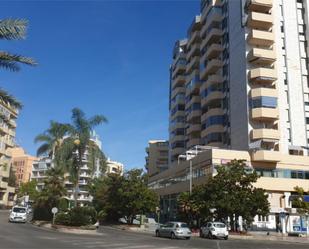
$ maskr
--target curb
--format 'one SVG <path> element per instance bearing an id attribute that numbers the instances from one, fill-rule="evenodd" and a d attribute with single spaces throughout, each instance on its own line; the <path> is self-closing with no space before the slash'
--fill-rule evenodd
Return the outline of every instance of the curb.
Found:
<path id="1" fill-rule="evenodd" d="M 274 241 L 283 242 L 294 243 L 309 244 L 309 239 L 301 240 L 303 239 L 292 239 L 288 237 L 282 236 L 245 236 L 233 235 L 229 235 L 229 238 L 233 239 L 244 240 L 253 240 L 270 241 Z"/>

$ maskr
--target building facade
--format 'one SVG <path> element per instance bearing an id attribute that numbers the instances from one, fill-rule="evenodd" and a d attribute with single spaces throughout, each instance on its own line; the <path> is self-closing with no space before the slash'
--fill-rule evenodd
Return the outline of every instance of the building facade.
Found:
<path id="1" fill-rule="evenodd" d="M 148 146 L 146 149 L 147 156 L 145 158 L 146 162 L 145 167 L 149 177 L 153 176 L 167 169 L 168 167 L 168 154 L 169 142 L 165 140 L 151 140 L 148 142 Z"/>
<path id="2" fill-rule="evenodd" d="M 51 158 L 45 157 L 40 158 L 40 159 L 33 161 L 32 169 L 31 180 L 35 180 L 36 182 L 36 188 L 39 192 L 40 191 L 43 189 L 44 185 L 44 181 L 47 177 L 46 173 L 52 166 Z"/>
<path id="3" fill-rule="evenodd" d="M 223 164 L 226 160 L 237 159 L 245 159 L 249 166 L 261 174 L 257 185 L 267 190 L 270 197 L 271 215 L 260 222 L 257 216 L 255 227 L 273 229 L 281 213 L 287 214 L 289 219 L 281 220 L 281 224 L 288 223 L 288 229 L 293 230 L 293 224 L 301 223 L 290 203 L 289 196 L 293 195 L 295 185 L 309 190 L 309 162 L 308 157 L 309 111 L 308 46 L 309 0 L 201 0 L 200 15 L 195 17 L 187 32 L 187 37 L 176 42 L 174 47 L 172 64 L 170 68 L 170 106 L 169 128 L 170 140 L 169 156 L 171 164 L 169 169 L 151 178 L 149 183 L 155 185 L 163 179 L 176 177 L 176 183 L 164 183 L 165 187 L 155 188 L 162 198 L 162 205 L 168 205 L 168 210 L 173 209 L 177 194 L 188 189 L 188 162 L 178 163 L 179 156 L 197 145 L 208 148 L 193 160 L 193 167 L 197 175 L 202 174 L 213 175 L 216 163 Z M 203 177 L 196 177 L 196 185 L 204 181 Z M 206 173 L 198 169 L 207 167 Z"/>
<path id="4" fill-rule="evenodd" d="M 17 109 L 1 99 L 0 100 L 0 206 L 12 206 L 15 194 L 15 188 L 8 185 L 8 180 L 10 175 L 11 169 L 11 154 L 10 149 L 14 147 L 15 145 L 16 120 L 18 115 L 18 109 Z"/>
<path id="5" fill-rule="evenodd" d="M 106 162 L 106 170 L 105 174 L 113 173 L 121 175 L 123 175 L 124 171 L 124 165 L 121 163 L 116 161 L 112 161 L 109 157 Z"/>
<path id="6" fill-rule="evenodd" d="M 25 183 L 30 181 L 32 173 L 32 168 L 34 160 L 35 161 L 39 159 L 37 158 L 29 155 L 25 153 L 24 149 L 20 147 L 16 147 L 11 149 L 12 163 L 12 167 L 15 174 L 16 180 L 16 189 L 20 188 L 21 183 Z"/>

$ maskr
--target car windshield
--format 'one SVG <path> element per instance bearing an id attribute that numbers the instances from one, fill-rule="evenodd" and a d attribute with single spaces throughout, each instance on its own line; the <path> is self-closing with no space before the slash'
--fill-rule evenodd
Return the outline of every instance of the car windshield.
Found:
<path id="1" fill-rule="evenodd" d="M 219 228 L 225 228 L 225 224 L 221 223 L 214 223 L 213 226 Z"/>
<path id="2" fill-rule="evenodd" d="M 21 208 L 15 207 L 14 209 L 13 207 L 13 212 L 20 213 L 26 213 L 26 212 L 25 208 Z"/>
<path id="3" fill-rule="evenodd" d="M 181 223 L 181 228 L 188 228 L 188 225 L 185 223 Z"/>

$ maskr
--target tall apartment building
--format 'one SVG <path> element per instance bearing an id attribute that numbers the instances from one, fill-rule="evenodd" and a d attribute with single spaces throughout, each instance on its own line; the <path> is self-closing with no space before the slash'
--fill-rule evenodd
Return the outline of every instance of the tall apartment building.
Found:
<path id="1" fill-rule="evenodd" d="M 251 148 L 276 151 L 280 153 L 308 154 L 301 147 L 307 147 L 309 142 L 309 92 L 307 44 L 308 34 L 306 27 L 308 16 L 307 1 L 258 0 L 254 1 L 238 0 L 228 1 L 218 0 L 201 1 L 201 15 L 194 18 L 193 22 L 189 28 L 187 38 L 176 42 L 173 54 L 173 61 L 170 71 L 170 134 L 171 160 L 175 161 L 178 155 L 195 145 L 205 145 L 228 149 L 245 150 Z M 257 152 L 257 158 L 262 153 Z M 277 153 L 272 152 L 273 157 Z"/>
<path id="2" fill-rule="evenodd" d="M 167 169 L 168 167 L 168 154 L 169 142 L 165 140 L 150 140 L 146 149 L 147 156 L 145 157 L 146 163 L 145 167 L 149 177 L 153 176 Z"/>
<path id="3" fill-rule="evenodd" d="M 47 157 L 43 157 L 35 161 L 33 161 L 32 169 L 31 180 L 35 180 L 37 184 L 36 183 L 36 188 L 39 192 L 40 191 L 43 189 L 44 185 L 44 181 L 47 177 L 46 173 L 52 166 L 51 159 Z"/>
<path id="4" fill-rule="evenodd" d="M 271 205 L 271 212 L 266 221 L 256 218 L 255 223 L 256 228 L 266 227 L 274 230 L 279 222 L 284 230 L 294 231 L 293 223 L 301 224 L 300 218 L 291 203 L 296 185 L 308 190 L 309 186 L 309 160 L 308 156 L 309 138 L 309 91 L 308 68 L 308 46 L 309 32 L 306 28 L 309 24 L 309 0 L 201 0 L 201 14 L 194 19 L 188 30 L 188 38 L 176 41 L 173 52 L 173 61 L 170 70 L 170 150 L 171 168 L 151 178 L 149 186 L 155 189 L 161 197 L 161 209 L 166 216 L 175 206 L 175 200 L 180 192 L 189 190 L 189 178 L 193 179 L 193 185 L 203 184 L 209 175 L 214 175 L 216 165 L 223 165 L 233 159 L 246 159 L 248 167 L 258 172 L 261 176 L 256 185 L 266 190 L 269 194 L 269 201 Z M 192 159 L 178 163 L 179 155 L 197 145 L 202 150 Z M 189 161 L 192 161 L 193 174 L 189 174 Z M 280 213 L 288 214 L 289 219 L 282 219 Z"/>
<path id="5" fill-rule="evenodd" d="M 16 147 L 11 149 L 12 163 L 13 170 L 15 174 L 16 178 L 16 188 L 20 188 L 21 183 L 25 183 L 30 181 L 32 172 L 32 166 L 34 161 L 38 160 L 38 158 L 32 156 L 27 154 L 26 153 L 23 148 L 19 147 Z"/>
<path id="6" fill-rule="evenodd" d="M 0 99 L 0 205 L 8 206 L 12 206 L 15 194 L 15 188 L 8 186 L 8 180 L 10 172 L 11 164 L 11 155 L 10 148 L 13 148 L 15 145 L 15 141 L 14 143 L 15 137 L 16 121 L 18 114 L 18 109 L 17 109 L 6 102 L 2 99 Z"/>

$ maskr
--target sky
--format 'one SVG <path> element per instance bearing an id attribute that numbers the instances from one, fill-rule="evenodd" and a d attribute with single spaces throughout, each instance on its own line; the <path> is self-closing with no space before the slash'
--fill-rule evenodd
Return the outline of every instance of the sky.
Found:
<path id="1" fill-rule="evenodd" d="M 29 22 L 27 39 L 17 41 L 0 41 L 2 50 L 35 58 L 39 65 L 35 67 L 23 66 L 19 73 L 0 70 L 0 87 L 8 91 L 19 99 L 24 106 L 17 121 L 16 142 L 30 154 L 35 155 L 38 145 L 33 142 L 35 137 L 49 127 L 50 120 L 61 122 L 70 122 L 71 110 L 75 107 L 81 108 L 88 117 L 97 114 L 103 114 L 109 122 L 95 129 L 101 139 L 104 153 L 113 160 L 123 163 L 126 169 L 145 167 L 145 148 L 151 139 L 168 139 L 168 113 L 169 67 L 172 57 L 172 50 L 176 40 L 186 37 L 187 30 L 195 15 L 199 13 L 200 0 L 180 1 L 150 1 L 144 0 L 135 1 L 75 0 L 32 1 L 0 0 L 0 19 L 9 18 L 26 18 Z"/>

